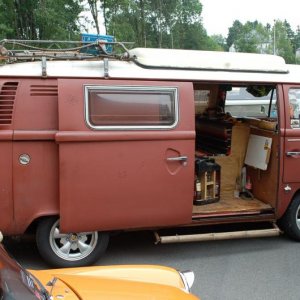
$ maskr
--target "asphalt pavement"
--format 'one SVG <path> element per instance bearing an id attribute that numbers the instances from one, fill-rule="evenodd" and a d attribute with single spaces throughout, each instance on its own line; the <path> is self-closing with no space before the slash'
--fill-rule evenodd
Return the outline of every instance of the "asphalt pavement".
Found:
<path id="1" fill-rule="evenodd" d="M 300 300 L 300 243 L 291 240 L 284 236 L 263 238 L 189 243 L 177 244 L 163 244 L 155 245 L 153 235 L 149 232 L 131 232 L 121 234 L 111 237 L 110 243 L 106 253 L 96 264 L 101 265 L 130 264 L 158 264 L 170 266 L 180 270 L 193 270 L 196 277 L 192 292 L 204 300 L 236 300 L 250 300 L 263 299 L 274 300 L 278 299 Z M 8 247 L 17 260 L 27 268 L 43 269 L 48 267 L 40 258 L 33 240 L 8 242 Z"/>

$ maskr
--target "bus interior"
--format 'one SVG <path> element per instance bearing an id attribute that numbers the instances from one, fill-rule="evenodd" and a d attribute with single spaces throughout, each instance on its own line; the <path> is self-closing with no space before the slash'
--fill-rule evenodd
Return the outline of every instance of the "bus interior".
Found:
<path id="1" fill-rule="evenodd" d="M 223 216 L 258 216 L 267 214 L 272 215 L 276 208 L 279 167 L 278 154 L 279 148 L 276 85 L 254 84 L 230 84 L 226 83 L 210 84 L 194 83 L 195 119 L 196 142 L 195 149 L 195 173 L 193 219 L 199 219 Z"/>

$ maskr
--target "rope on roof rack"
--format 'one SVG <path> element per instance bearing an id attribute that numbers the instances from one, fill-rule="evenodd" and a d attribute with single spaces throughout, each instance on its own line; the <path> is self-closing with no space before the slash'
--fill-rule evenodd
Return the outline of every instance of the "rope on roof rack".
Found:
<path id="1" fill-rule="evenodd" d="M 129 43 L 119 42 L 110 42 L 99 40 L 92 42 L 71 41 L 51 40 L 25 40 L 5 39 L 0 41 L 0 60 L 3 60 L 7 62 L 40 60 L 47 58 L 53 60 L 86 60 L 100 58 L 100 59 L 107 58 L 111 58 L 121 60 L 130 60 L 129 50 L 124 45 Z M 107 45 L 112 45 L 114 51 L 107 51 Z M 66 45 L 79 45 L 75 47 L 66 47 Z M 45 47 L 41 47 L 40 45 L 45 45 Z"/>

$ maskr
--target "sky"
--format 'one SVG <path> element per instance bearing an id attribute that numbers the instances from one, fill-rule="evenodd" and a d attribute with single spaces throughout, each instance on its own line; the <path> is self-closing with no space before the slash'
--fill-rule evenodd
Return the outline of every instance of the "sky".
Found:
<path id="1" fill-rule="evenodd" d="M 256 20 L 264 25 L 268 23 L 273 26 L 275 20 L 279 20 L 283 21 L 286 19 L 291 26 L 292 30 L 295 32 L 298 26 L 300 26 L 300 0 L 200 0 L 201 4 L 203 5 L 202 14 L 201 14 L 204 27 L 207 31 L 208 35 L 220 34 L 227 37 L 229 27 L 231 27 L 234 21 L 238 20 L 244 24 L 248 21 L 254 21 Z"/>

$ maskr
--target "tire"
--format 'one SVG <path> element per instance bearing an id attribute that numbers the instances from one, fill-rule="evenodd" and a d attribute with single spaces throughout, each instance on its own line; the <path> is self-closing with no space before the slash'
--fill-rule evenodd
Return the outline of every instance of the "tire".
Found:
<path id="1" fill-rule="evenodd" d="M 300 241 L 300 195 L 297 195 L 292 201 L 285 213 L 283 217 L 280 219 L 278 223 L 280 228 L 291 238 L 295 240 Z"/>
<path id="2" fill-rule="evenodd" d="M 106 233 L 94 231 L 94 232 L 68 233 L 60 233 L 59 224 L 59 219 L 56 217 L 51 217 L 42 220 L 39 222 L 36 233 L 36 241 L 39 252 L 43 259 L 51 265 L 55 267 L 79 267 L 93 264 L 103 255 L 108 245 L 109 239 L 109 235 Z"/>

